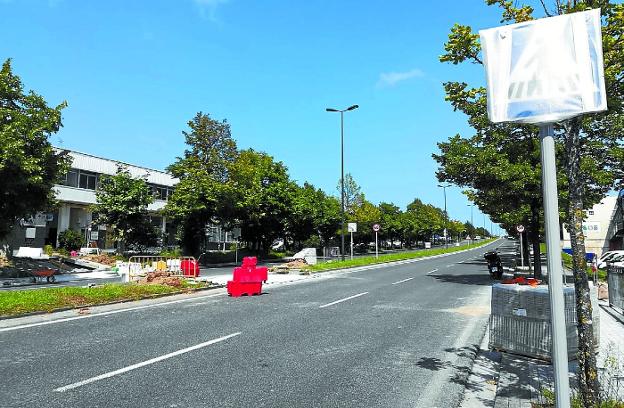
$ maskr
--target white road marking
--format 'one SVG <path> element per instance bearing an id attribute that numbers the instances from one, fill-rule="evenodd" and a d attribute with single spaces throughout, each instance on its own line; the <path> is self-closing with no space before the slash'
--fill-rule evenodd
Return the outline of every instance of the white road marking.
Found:
<path id="1" fill-rule="evenodd" d="M 453 264 L 449 264 L 451 265 L 447 265 L 446 268 L 449 268 L 455 265 Z"/>
<path id="2" fill-rule="evenodd" d="M 202 343 L 151 359 L 113 371 L 93 377 L 61 387 L 54 389 L 55 392 L 63 392 L 83 386 L 97 381 L 118 375 L 149 365 L 195 350 L 223 341 L 241 334 L 241 332 L 237 332 L 229 335 Z"/>
<path id="3" fill-rule="evenodd" d="M 427 275 L 430 275 L 438 271 L 438 269 L 435 269 L 427 273 Z"/>
<path id="4" fill-rule="evenodd" d="M 348 300 L 353 299 L 367 294 L 370 292 L 364 292 L 359 294 L 358 294 L 342 299 L 335 301 L 331 303 L 320 306 L 319 308 L 323 308 L 337 304 Z"/>
<path id="5" fill-rule="evenodd" d="M 106 316 L 135 310 L 139 310 L 153 307 L 162 306 L 196 300 L 226 295 L 223 293 L 210 295 L 183 299 L 134 307 L 98 313 L 65 318 L 21 325 L 9 327 L 0 328 L 0 333 L 33 327 L 41 326 L 58 323 L 94 317 Z"/>
<path id="6" fill-rule="evenodd" d="M 409 281 L 410 280 L 411 280 L 415 278 L 412 277 L 402 280 L 392 283 L 392 285 L 394 285 Z"/>

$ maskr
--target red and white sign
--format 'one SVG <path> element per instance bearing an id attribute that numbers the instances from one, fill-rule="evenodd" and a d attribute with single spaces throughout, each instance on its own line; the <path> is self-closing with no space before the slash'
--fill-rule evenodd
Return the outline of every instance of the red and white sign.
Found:
<path id="1" fill-rule="evenodd" d="M 525 228 L 523 225 L 518 225 L 516 228 L 516 230 L 520 233 L 524 232 Z"/>
<path id="2" fill-rule="evenodd" d="M 378 232 L 380 229 L 380 225 L 378 224 L 374 224 L 373 227 L 373 231 Z"/>

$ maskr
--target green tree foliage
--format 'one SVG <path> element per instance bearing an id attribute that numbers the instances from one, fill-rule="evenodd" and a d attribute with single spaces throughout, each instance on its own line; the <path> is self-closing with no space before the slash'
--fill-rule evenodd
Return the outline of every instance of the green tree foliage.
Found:
<path id="1" fill-rule="evenodd" d="M 624 27 L 624 5 L 606 1 L 557 1 L 550 7 L 542 1 L 544 15 L 564 14 L 600 7 L 602 13 L 605 78 L 609 111 L 570 119 L 556 127 L 560 173 L 561 208 L 570 234 L 573 253 L 573 267 L 577 304 L 579 343 L 579 388 L 586 406 L 594 406 L 597 400 L 598 386 L 591 320 L 591 309 L 584 256 L 584 238 L 581 226 L 585 208 L 591 207 L 622 178 L 622 102 L 624 98 L 624 50 L 622 46 Z M 481 87 L 472 88 L 462 82 L 449 82 L 444 85 L 448 100 L 454 107 L 467 115 L 469 124 L 477 131 L 473 138 L 463 139 L 459 136 L 440 146 L 441 154 L 433 156 L 442 165 L 437 177 L 471 188 L 471 199 L 495 220 L 509 227 L 522 220 L 528 220 L 534 244 L 539 233 L 539 195 L 541 189 L 537 161 L 537 129 L 533 126 L 489 123 L 485 110 L 486 102 L 485 89 Z M 456 24 L 451 30 L 441 61 L 456 64 L 467 62 L 481 64 L 479 39 L 470 27 Z M 499 6 L 502 11 L 502 22 L 514 23 L 533 19 L 533 7 L 508 0 L 487 0 L 487 4 Z M 460 175 L 456 165 L 463 160 L 463 167 L 468 169 L 468 175 Z M 479 171 L 475 166 L 489 167 L 489 175 Z"/>
<path id="2" fill-rule="evenodd" d="M 320 245 L 327 246 L 329 241 L 336 233 L 340 225 L 340 209 L 338 201 L 333 197 L 329 197 L 321 190 L 308 183 L 304 183 L 303 187 L 295 186 L 292 207 L 289 215 L 287 229 L 288 234 L 294 242 L 296 247 L 300 248 L 303 242 L 310 239 L 312 237 L 316 237 Z"/>
<path id="3" fill-rule="evenodd" d="M 188 123 L 190 131 L 182 131 L 187 147 L 182 157 L 178 157 L 175 163 L 168 167 L 168 171 L 180 180 L 173 194 L 169 199 L 165 209 L 166 215 L 179 223 L 181 230 L 182 242 L 186 253 L 197 255 L 200 251 L 200 244 L 204 238 L 206 224 L 213 221 L 227 222 L 233 218 L 234 204 L 229 196 L 232 192 L 228 187 L 229 169 L 237 157 L 236 143 L 231 135 L 230 125 L 225 120 L 221 121 L 214 120 L 207 114 L 200 112 Z"/>
<path id="4" fill-rule="evenodd" d="M 256 250 L 268 251 L 271 242 L 285 232 L 296 192 L 296 186 L 289 178 L 286 167 L 280 162 L 275 162 L 271 156 L 267 154 L 249 149 L 241 151 L 230 168 L 230 174 L 229 189 L 233 206 L 233 216 L 241 227 L 242 238 L 253 245 Z"/>
<path id="5" fill-rule="evenodd" d="M 121 253 L 128 248 L 142 248 L 157 244 L 157 233 L 149 221 L 147 208 L 154 200 L 153 194 L 144 178 L 133 178 L 127 168 L 120 166 L 115 176 L 102 176 L 96 195 L 97 203 L 92 210 L 97 213 L 96 224 L 107 224 L 107 234 L 111 234 L 118 243 L 118 252 Z"/>
<path id="6" fill-rule="evenodd" d="M 77 250 L 81 248 L 85 240 L 81 233 L 77 231 L 71 229 L 67 229 L 59 234 L 59 247 L 69 251 Z"/>
<path id="7" fill-rule="evenodd" d="M 55 151 L 48 139 L 61 127 L 61 111 L 66 105 L 65 101 L 54 108 L 49 107 L 43 97 L 33 92 L 25 93 L 20 78 L 12 72 L 11 61 L 6 59 L 0 70 L 0 181 L 0 239 L 6 237 L 18 219 L 25 218 L 47 209 L 53 204 L 54 193 L 52 187 L 68 169 L 68 161 L 66 153 Z"/>
<path id="8" fill-rule="evenodd" d="M 350 173 L 346 173 L 344 177 L 344 197 L 345 213 L 353 214 L 355 210 L 358 206 L 362 205 L 363 197 L 360 186 L 356 183 L 354 179 Z M 338 193 L 338 198 L 341 199 L 341 184 L 339 179 L 336 189 Z"/>

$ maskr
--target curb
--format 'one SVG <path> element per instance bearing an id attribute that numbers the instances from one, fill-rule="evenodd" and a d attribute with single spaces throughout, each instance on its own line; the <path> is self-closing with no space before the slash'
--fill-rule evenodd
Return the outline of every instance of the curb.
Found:
<path id="1" fill-rule="evenodd" d="M 616 311 L 608 304 L 601 304 L 599 301 L 599 306 L 606 312 L 619 322 L 619 323 L 624 324 L 624 315 L 621 314 Z"/>
<path id="2" fill-rule="evenodd" d="M 193 293 L 203 291 L 219 289 L 223 288 L 223 286 L 211 286 L 213 287 L 199 288 L 192 288 L 185 291 L 178 291 L 167 293 L 153 294 L 138 298 L 139 299 L 125 299 L 109 302 L 88 304 L 77 306 L 72 306 L 57 308 L 47 311 L 37 311 L 7 316 L 0 316 L 0 321 L 39 315 L 57 313 L 66 311 L 86 308 L 119 304 L 160 298 L 170 296 Z"/>

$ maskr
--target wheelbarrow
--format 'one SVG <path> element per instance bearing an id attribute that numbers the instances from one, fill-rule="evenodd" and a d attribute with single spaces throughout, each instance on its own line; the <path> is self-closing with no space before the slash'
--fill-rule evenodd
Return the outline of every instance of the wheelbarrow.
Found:
<path id="1" fill-rule="evenodd" d="M 43 282 L 44 278 L 45 278 L 48 283 L 53 283 L 57 280 L 56 279 L 54 275 L 57 271 L 53 269 L 47 268 L 49 269 L 42 269 L 31 272 L 31 279 L 32 283 Z"/>

